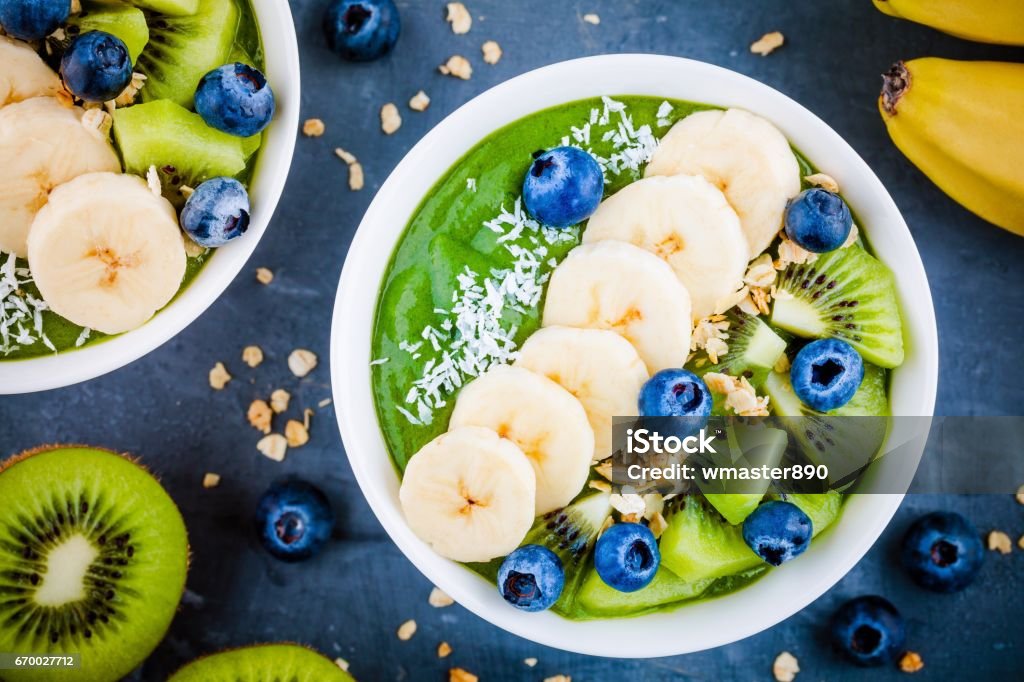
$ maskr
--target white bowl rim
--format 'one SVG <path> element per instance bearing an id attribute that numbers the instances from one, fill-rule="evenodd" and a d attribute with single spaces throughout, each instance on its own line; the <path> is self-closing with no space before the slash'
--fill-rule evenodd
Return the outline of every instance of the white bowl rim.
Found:
<path id="1" fill-rule="evenodd" d="M 573 652 L 601 656 L 641 658 L 690 653 L 734 642 L 773 626 L 811 603 L 839 581 L 873 545 L 896 511 L 904 495 L 851 495 L 840 520 L 798 560 L 733 593 L 667 611 L 626 619 L 571 621 L 551 613 L 527 614 L 505 604 L 493 586 L 461 566 L 439 556 L 412 534 L 405 522 L 397 498 L 399 481 L 380 433 L 370 383 L 370 339 L 377 294 L 385 267 L 417 204 L 435 181 L 482 138 L 513 120 L 557 104 L 600 95 L 651 95 L 746 108 L 773 121 L 811 161 L 835 177 L 866 229 L 874 249 L 885 262 L 900 264 L 894 268 L 908 342 L 907 362 L 892 373 L 890 399 L 895 415 L 932 416 L 935 405 L 938 365 L 937 332 L 930 290 L 922 263 L 909 229 L 882 183 L 847 142 L 809 110 L 765 84 L 717 66 L 678 57 L 643 54 L 622 54 L 580 58 L 543 67 L 499 84 L 463 105 L 429 132 L 396 167 L 370 205 L 351 244 L 339 283 L 332 326 L 331 363 L 334 404 L 343 442 L 357 482 L 376 516 L 399 548 L 425 576 L 469 610 L 502 629 L 538 643 Z M 923 444 L 913 454 L 921 457 Z"/>
<path id="2" fill-rule="evenodd" d="M 289 4 L 273 0 L 248 0 L 253 8 L 262 38 L 267 79 L 274 90 L 277 108 L 275 119 L 266 132 L 250 185 L 252 212 L 250 225 L 244 237 L 219 249 L 198 274 L 177 297 L 143 326 L 129 332 L 81 348 L 29 358 L 0 360 L 0 394 L 19 394 L 64 387 L 103 375 L 137 360 L 172 338 L 202 314 L 224 291 L 242 269 L 256 248 L 270 221 L 283 191 L 291 164 L 298 128 L 300 100 L 299 55 L 293 20 Z"/>

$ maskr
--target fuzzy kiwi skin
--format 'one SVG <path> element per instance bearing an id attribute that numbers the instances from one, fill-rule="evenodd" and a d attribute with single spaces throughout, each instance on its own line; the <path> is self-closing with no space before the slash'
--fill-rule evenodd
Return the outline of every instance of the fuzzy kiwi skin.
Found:
<path id="1" fill-rule="evenodd" d="M 279 680 L 291 682 L 356 682 L 352 676 L 315 650 L 300 644 L 288 642 L 255 645 L 231 649 L 198 658 L 180 669 L 169 678 L 167 682 L 256 682 L 256 678 L 243 676 L 246 672 L 256 670 L 259 674 L 259 682 L 275 682 Z"/>
<path id="2" fill-rule="evenodd" d="M 93 446 L 52 444 L 29 449 L 0 463 L 0 496 L 11 501 L 0 508 L 0 649 L 22 653 L 56 654 L 72 652 L 80 654 L 79 667 L 73 675 L 92 682 L 117 681 L 137 666 L 164 637 L 180 602 L 189 563 L 187 536 L 179 511 L 153 475 L 132 456 Z M 21 604 L 32 599 L 34 591 L 25 578 L 39 569 L 42 557 L 60 543 L 58 528 L 69 536 L 84 535 L 99 552 L 87 571 L 86 584 L 90 594 L 76 603 L 79 616 L 73 629 L 66 622 L 56 624 L 60 639 L 54 644 L 46 632 L 19 629 L 26 615 Z M 56 669 L 3 671 L 3 682 L 30 682 L 68 679 L 70 673 Z M 119 535 L 98 542 L 94 530 L 101 527 Z M 46 469 L 42 459 L 65 456 L 67 462 Z M 163 590 L 149 589 L 146 580 L 167 582 Z M 81 619 L 83 610 L 91 617 L 87 623 Z M 43 552 L 33 557 L 29 547 Z M 96 591 L 109 588 L 108 597 Z M 18 499 L 24 489 L 27 499 Z"/>

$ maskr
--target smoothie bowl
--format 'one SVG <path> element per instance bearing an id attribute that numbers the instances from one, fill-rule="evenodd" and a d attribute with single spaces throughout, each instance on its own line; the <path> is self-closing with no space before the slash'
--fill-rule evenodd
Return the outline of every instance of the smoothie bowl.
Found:
<path id="1" fill-rule="evenodd" d="M 0 55 L 0 178 L 9 190 L 0 201 L 0 393 L 20 393 L 59 387 L 101 375 L 139 358 L 179 332 L 214 301 L 242 268 L 269 223 L 287 177 L 297 128 L 299 88 L 297 46 L 288 5 L 266 0 L 140 0 L 128 3 L 87 0 L 81 3 L 22 0 L 4 4 Z"/>
<path id="2" fill-rule="evenodd" d="M 785 417 L 931 415 L 937 372 L 936 330 L 928 285 L 912 238 L 889 195 L 856 153 L 824 123 L 783 95 L 743 76 L 705 64 L 670 57 L 622 55 L 575 60 L 531 72 L 484 93 L 451 115 L 412 150 L 381 189 L 359 227 L 341 278 L 333 325 L 332 374 L 339 425 L 357 481 L 388 533 L 420 570 L 461 604 L 506 630 L 547 645 L 593 655 L 638 657 L 680 654 L 728 643 L 769 627 L 809 604 L 843 576 L 871 546 L 898 507 L 901 495 L 882 495 L 706 495 L 696 488 L 674 496 L 623 494 L 610 490 L 611 422 L 616 415 Z M 885 458 L 873 474 L 885 476 Z"/>

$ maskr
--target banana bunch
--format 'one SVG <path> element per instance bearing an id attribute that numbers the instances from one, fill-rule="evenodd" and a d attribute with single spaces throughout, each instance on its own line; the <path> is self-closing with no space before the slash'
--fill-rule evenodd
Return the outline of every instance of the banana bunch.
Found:
<path id="1" fill-rule="evenodd" d="M 938 186 L 954 200 L 989 222 L 1024 236 L 1024 168 L 1019 161 L 1024 151 L 1024 64 L 923 58 L 897 63 L 883 76 L 883 87 L 877 104 L 894 144 Z M 873 0 L 876 7 L 886 14 L 924 24 L 964 39 L 997 44 L 1024 45 L 1024 0 Z"/>
<path id="2" fill-rule="evenodd" d="M 1019 0 L 873 0 L 875 6 L 885 14 L 923 24 L 957 37 L 978 42 L 1012 45 L 1024 45 L 1024 3 Z"/>
<path id="3" fill-rule="evenodd" d="M 0 35 L 0 188 L 0 251 L 27 259 L 36 285 L 50 309 L 75 324 L 113 335 L 142 325 L 177 293 L 186 269 L 184 244 L 175 211 L 167 200 L 152 191 L 140 177 L 122 174 L 121 163 L 106 131 L 95 124 L 95 113 L 56 98 L 62 87 L 58 76 L 30 45 Z"/>
<path id="4" fill-rule="evenodd" d="M 957 202 L 991 223 L 1024 236 L 1024 135 L 1024 64 L 993 62 L 968 62 L 934 58 L 923 58 L 895 64 L 885 76 L 878 107 L 895 145 L 938 186 Z"/>

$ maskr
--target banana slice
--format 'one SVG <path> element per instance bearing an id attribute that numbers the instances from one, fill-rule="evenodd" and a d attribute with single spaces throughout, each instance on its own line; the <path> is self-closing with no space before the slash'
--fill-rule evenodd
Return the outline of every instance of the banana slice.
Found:
<path id="1" fill-rule="evenodd" d="M 102 171 L 121 172 L 120 162 L 109 141 L 84 126 L 81 122 L 84 111 L 77 107 L 65 107 L 52 97 L 37 97 L 3 107 L 0 111 L 0 221 L 0 250 L 23 258 L 26 254 L 26 239 L 36 213 L 46 203 L 49 192 L 58 185 L 85 173 Z"/>
<path id="2" fill-rule="evenodd" d="M 442 556 L 461 562 L 483 562 L 509 553 L 519 545 L 531 527 L 534 517 L 535 474 L 529 460 L 516 445 L 486 427 L 465 426 L 442 434 L 423 447 L 410 459 L 403 476 L 399 495 L 404 514 L 412 531 Z"/>
<path id="3" fill-rule="evenodd" d="M 637 414 L 639 392 L 650 375 L 633 345 L 612 331 L 554 326 L 540 329 L 529 337 L 520 349 L 515 365 L 547 377 L 561 386 L 578 399 L 583 406 L 594 434 L 593 460 L 602 459 L 612 454 L 612 417 Z"/>
<path id="4" fill-rule="evenodd" d="M 582 489 L 587 479 L 594 448 L 594 435 L 581 402 L 556 383 L 545 377 L 522 368 L 501 365 L 493 368 L 465 386 L 459 394 L 449 424 L 450 429 L 466 426 L 480 426 L 489 428 L 515 443 L 529 458 L 536 475 L 535 513 L 539 515 L 567 505 Z"/>
<path id="5" fill-rule="evenodd" d="M 689 174 L 703 175 L 721 190 L 737 213 L 749 246 L 748 256 L 752 259 L 765 250 L 782 227 L 783 214 L 787 201 L 800 191 L 800 173 L 798 164 L 786 137 L 772 124 L 763 118 L 739 109 L 700 111 L 679 121 L 662 139 L 645 171 L 646 176 Z"/>
<path id="6" fill-rule="evenodd" d="M 36 97 L 56 95 L 61 88 L 59 77 L 42 59 L 30 45 L 6 36 L 0 36 L 0 107 L 13 103 Z"/>
<path id="7" fill-rule="evenodd" d="M 628 185 L 601 203 L 590 219 L 582 238 L 583 243 L 613 240 L 627 242 L 653 253 L 666 261 L 689 292 L 693 319 L 700 319 L 715 312 L 715 305 L 740 288 L 748 260 L 749 248 L 737 215 L 722 192 L 701 176 L 678 175 L 666 177 L 649 177 Z"/>
<path id="8" fill-rule="evenodd" d="M 141 326 L 177 293 L 185 272 L 186 260 L 182 236 L 173 207 L 167 200 L 154 194 L 140 177 L 110 173 L 93 173 L 80 176 L 54 189 L 47 204 L 37 214 L 28 239 L 28 260 L 33 277 L 44 300 L 53 311 L 76 324 L 110 334 L 121 333 Z"/>
<path id="9" fill-rule="evenodd" d="M 631 342 L 651 373 L 670 367 L 682 367 L 689 352 L 692 324 L 689 292 L 666 262 L 647 251 L 628 243 L 609 240 L 575 247 L 552 272 L 543 313 L 543 326 L 566 326 L 614 331 Z"/>

